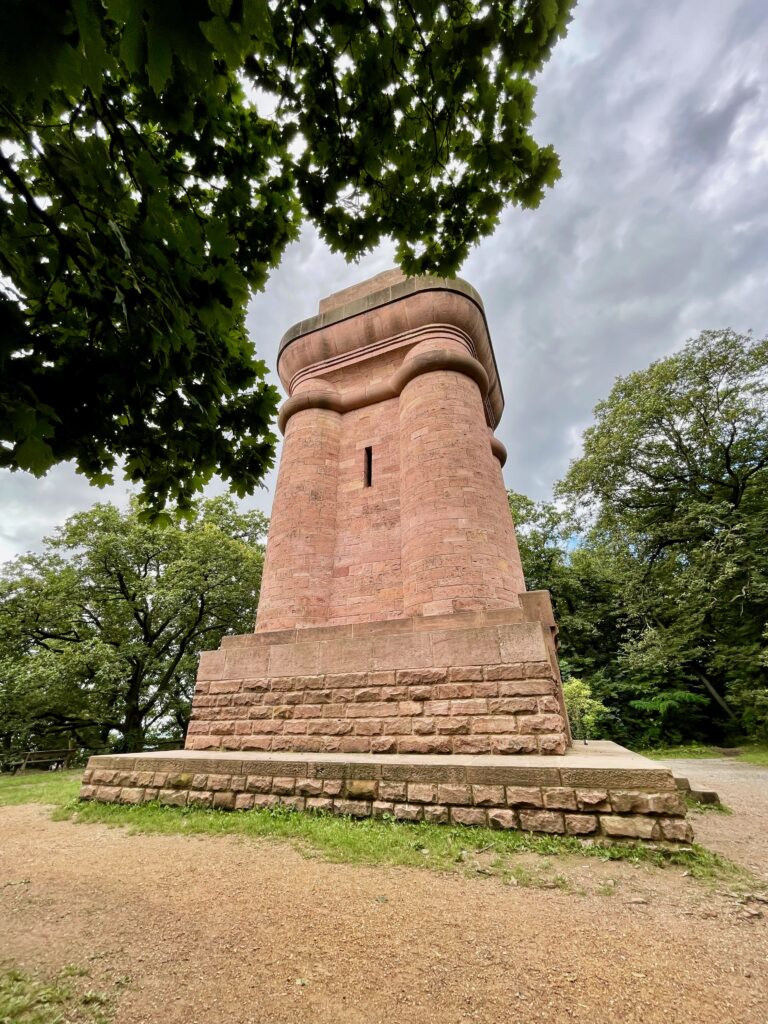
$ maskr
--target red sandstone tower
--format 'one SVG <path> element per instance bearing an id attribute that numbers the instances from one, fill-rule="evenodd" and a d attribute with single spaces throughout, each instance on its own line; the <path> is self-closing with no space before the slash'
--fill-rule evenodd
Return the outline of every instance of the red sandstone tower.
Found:
<path id="1" fill-rule="evenodd" d="M 503 397 L 481 300 L 472 287 L 460 280 L 408 279 L 394 270 L 322 300 L 319 315 L 293 326 L 282 339 L 277 368 L 288 396 L 278 420 L 285 437 L 273 507 L 255 635 L 226 639 L 221 652 L 203 655 L 187 748 L 208 749 L 423 753 L 563 753 L 569 742 L 554 645 L 554 625 L 547 593 L 527 593 L 501 471 L 506 451 L 493 434 L 503 410 Z"/>
<path id="2" fill-rule="evenodd" d="M 504 448 L 492 437 L 504 405 L 481 301 L 472 288 L 460 281 L 406 279 L 393 271 L 322 301 L 319 315 L 293 327 L 282 340 L 279 373 L 289 396 L 279 418 L 285 435 L 255 633 L 224 638 L 220 649 L 202 654 L 185 751 L 91 756 L 81 790 L 82 799 L 245 810 L 279 805 L 301 811 L 561 833 L 690 842 L 692 833 L 671 771 L 606 741 L 571 747 L 554 644 L 555 626 L 547 592 L 527 593 L 501 475 Z"/>

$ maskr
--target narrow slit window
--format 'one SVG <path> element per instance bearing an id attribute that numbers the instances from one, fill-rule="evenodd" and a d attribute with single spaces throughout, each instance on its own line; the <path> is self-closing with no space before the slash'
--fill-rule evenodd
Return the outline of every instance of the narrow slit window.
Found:
<path id="1" fill-rule="evenodd" d="M 369 446 L 365 448 L 364 471 L 364 485 L 368 487 L 372 486 L 372 447 Z"/>

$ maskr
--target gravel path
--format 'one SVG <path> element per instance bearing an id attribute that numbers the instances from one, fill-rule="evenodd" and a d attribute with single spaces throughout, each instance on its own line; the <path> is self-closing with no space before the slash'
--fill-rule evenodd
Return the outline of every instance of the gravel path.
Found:
<path id="1" fill-rule="evenodd" d="M 33 971 L 55 970 L 71 962 L 89 965 L 92 985 L 116 994 L 116 1024 L 429 1024 L 503 1024 L 515 1020 L 601 1024 L 765 1024 L 768 993 L 768 915 L 708 890 L 679 872 L 576 859 L 573 872 L 586 871 L 613 895 L 509 887 L 496 878 L 441 875 L 425 870 L 351 866 L 303 857 L 288 845 L 231 838 L 129 835 L 125 830 L 51 821 L 45 808 L 27 805 L 0 809 L 0 958 Z"/>
<path id="2" fill-rule="evenodd" d="M 687 777 L 694 789 L 717 791 L 721 801 L 734 812 L 730 815 L 708 812 L 693 815 L 692 819 L 697 841 L 739 863 L 768 881 L 768 767 L 747 764 L 727 758 L 711 759 L 676 759 L 662 762 L 673 770 L 675 776 Z"/>

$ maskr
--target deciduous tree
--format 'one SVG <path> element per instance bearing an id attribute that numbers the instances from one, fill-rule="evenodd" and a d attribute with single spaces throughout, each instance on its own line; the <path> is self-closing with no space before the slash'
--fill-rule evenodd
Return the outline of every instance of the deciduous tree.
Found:
<path id="1" fill-rule="evenodd" d="M 136 503 L 127 513 L 105 503 L 72 517 L 47 541 L 42 554 L 21 557 L 5 566 L 0 579 L 0 734 L 7 746 L 21 746 L 60 736 L 90 747 L 115 742 L 119 750 L 140 750 L 149 734 L 184 734 L 200 651 L 218 646 L 224 633 L 252 631 L 258 597 L 266 521 L 259 512 L 239 513 L 230 498 L 218 498 L 200 503 L 190 520 L 178 520 L 166 526 L 141 521 Z"/>
<path id="2" fill-rule="evenodd" d="M 453 273 L 476 240 L 492 231 L 505 204 L 534 207 L 559 174 L 555 151 L 532 138 L 534 76 L 565 29 L 574 0 L 503 0 L 489 4 L 466 0 L 315 0 L 6 0 L 0 14 L 0 465 L 43 474 L 52 464 L 70 459 L 95 484 L 110 480 L 118 459 L 155 511 L 170 499 L 184 508 L 215 471 L 240 495 L 252 491 L 274 458 L 271 424 L 278 398 L 245 332 L 244 313 L 250 289 L 261 288 L 304 219 L 312 221 L 331 248 L 353 259 L 389 235 L 406 272 Z"/>

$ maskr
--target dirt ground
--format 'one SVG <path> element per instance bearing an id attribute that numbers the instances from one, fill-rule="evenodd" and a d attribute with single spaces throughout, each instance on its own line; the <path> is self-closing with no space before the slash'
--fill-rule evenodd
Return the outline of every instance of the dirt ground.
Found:
<path id="1" fill-rule="evenodd" d="M 726 758 L 689 760 L 679 759 L 662 762 L 672 769 L 676 776 L 687 777 L 695 789 L 716 791 L 723 803 L 733 811 L 733 815 L 724 815 L 710 812 L 692 817 L 697 840 L 709 848 L 739 863 L 768 881 L 768 768 L 739 762 Z"/>
<path id="2" fill-rule="evenodd" d="M 339 865 L 304 857 L 288 845 L 233 838 L 129 835 L 125 830 L 52 821 L 46 808 L 30 805 L 0 809 L 0 959 L 38 973 L 76 962 L 89 968 L 88 984 L 113 996 L 116 1024 L 378 1024 L 503 1024 L 515 1020 L 601 1024 L 764 1024 L 768 1018 L 768 904 L 742 901 L 684 876 L 682 872 L 575 858 L 556 865 L 570 880 L 569 890 L 512 887 L 493 877 L 437 874 L 426 870 Z M 694 785 L 717 788 L 736 814 L 696 816 L 701 840 L 764 873 L 768 865 L 768 768 L 715 776 L 714 762 L 695 762 L 684 769 Z"/>

